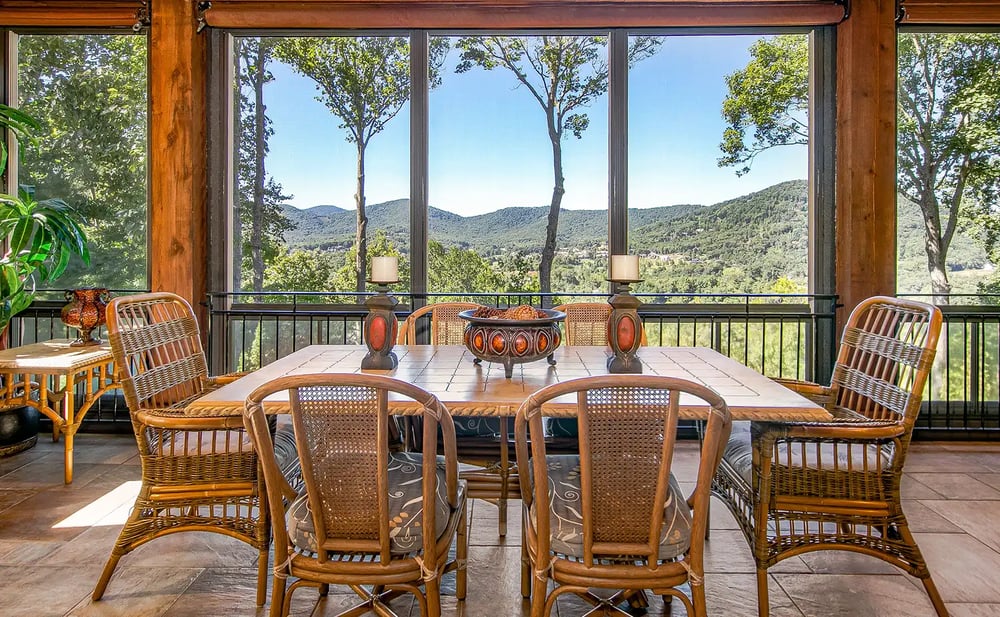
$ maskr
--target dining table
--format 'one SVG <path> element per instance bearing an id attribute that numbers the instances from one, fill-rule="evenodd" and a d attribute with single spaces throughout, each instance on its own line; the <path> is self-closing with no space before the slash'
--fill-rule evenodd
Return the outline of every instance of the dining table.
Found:
<path id="1" fill-rule="evenodd" d="M 607 346 L 562 346 L 554 351 L 551 364 L 543 360 L 515 365 L 512 377 L 506 378 L 503 363 L 475 362 L 472 353 L 463 345 L 397 345 L 394 350 L 398 358 L 397 366 L 390 370 L 361 370 L 361 363 L 368 350 L 364 345 L 310 345 L 300 349 L 190 402 L 184 410 L 188 416 L 242 415 L 245 399 L 258 386 L 281 376 L 314 373 L 367 373 L 387 375 L 419 386 L 437 396 L 454 416 L 513 416 L 521 404 L 529 395 L 547 385 L 580 377 L 608 374 L 607 359 L 611 352 Z M 712 388 L 726 401 L 733 419 L 782 422 L 824 422 L 833 419 L 827 410 L 740 362 L 707 347 L 649 347 L 641 347 L 637 353 L 645 374 L 683 378 Z M 706 402 L 686 395 L 679 402 L 681 419 L 705 419 L 709 409 Z M 574 397 L 553 400 L 543 408 L 547 415 L 574 415 L 576 402 Z M 276 413 L 288 410 L 287 394 L 279 393 L 265 400 L 265 410 Z M 395 413 L 405 413 L 413 401 L 389 399 Z"/>

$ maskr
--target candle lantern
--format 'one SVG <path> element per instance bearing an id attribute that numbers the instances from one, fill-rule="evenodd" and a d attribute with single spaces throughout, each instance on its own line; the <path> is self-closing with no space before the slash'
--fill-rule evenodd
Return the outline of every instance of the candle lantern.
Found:
<path id="1" fill-rule="evenodd" d="M 372 257 L 372 265 L 370 283 L 374 284 L 377 293 L 365 301 L 368 311 L 364 325 L 365 341 L 369 351 L 363 359 L 361 369 L 390 370 L 396 366 L 398 361 L 396 355 L 392 350 L 397 337 L 398 323 L 394 310 L 399 301 L 388 292 L 390 284 L 398 282 L 398 261 L 396 257 L 380 257 Z"/>
<path id="2" fill-rule="evenodd" d="M 630 293 L 630 284 L 640 282 L 638 274 L 638 255 L 611 255 L 611 270 L 609 279 L 615 286 L 615 293 L 608 301 L 612 308 L 607 325 L 607 340 L 614 354 L 608 358 L 607 366 L 609 373 L 642 373 L 642 365 L 636 354 L 641 342 L 642 334 L 642 326 L 637 310 L 641 302 Z"/>

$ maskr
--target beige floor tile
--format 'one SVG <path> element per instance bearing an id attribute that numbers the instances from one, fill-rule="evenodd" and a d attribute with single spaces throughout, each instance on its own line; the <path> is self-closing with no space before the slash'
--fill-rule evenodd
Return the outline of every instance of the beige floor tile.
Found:
<path id="1" fill-rule="evenodd" d="M 202 571 L 175 602 L 171 604 L 163 614 L 163 617 L 199 617 L 207 615 L 213 615 L 233 617 L 250 616 L 262 616 L 267 614 L 267 606 L 260 608 L 256 607 L 256 568 L 231 569 L 227 568 L 213 568 Z M 270 579 L 267 586 L 269 597 L 271 588 Z"/>
<path id="2" fill-rule="evenodd" d="M 914 535 L 942 597 L 945 602 L 974 603 L 1000 603 L 1000 579 L 997 574 L 1000 570 L 1000 554 L 971 536 L 964 534 L 932 534 L 923 533 Z"/>
<path id="3" fill-rule="evenodd" d="M 945 605 L 952 617 L 1000 617 L 1000 604 L 972 604 L 952 603 Z"/>
<path id="4" fill-rule="evenodd" d="M 992 488 L 1000 490 L 1000 473 L 990 473 L 988 474 L 976 474 L 976 479 L 992 487 Z"/>
<path id="5" fill-rule="evenodd" d="M 943 470 L 954 470 L 972 474 L 987 473 L 998 471 L 994 466 L 1000 464 L 1000 455 L 995 452 L 987 454 L 981 452 L 953 451 L 946 451 L 935 445 L 917 443 L 913 445 L 908 452 L 904 468 L 906 473 L 931 472 L 939 472 Z"/>
<path id="6" fill-rule="evenodd" d="M 970 474 L 960 473 L 910 473 L 910 477 L 948 499 L 1000 500 L 1000 490 L 995 489 L 977 479 Z"/>
<path id="7" fill-rule="evenodd" d="M 147 568 L 122 566 L 117 570 L 101 600 L 94 603 L 88 594 L 81 602 L 68 613 L 68 617 L 131 617 L 139 615 L 146 617 L 158 617 L 186 591 L 202 570 L 198 568 L 168 567 Z M 91 580 L 91 589 L 96 581 L 96 577 Z"/>
<path id="8" fill-rule="evenodd" d="M 909 473 L 904 473 L 901 482 L 901 499 L 906 500 L 935 499 L 944 499 L 944 496 L 938 493 L 925 484 L 918 481 Z"/>
<path id="9" fill-rule="evenodd" d="M 930 617 L 935 614 L 927 597 L 907 581 L 903 575 L 881 576 L 833 574 L 823 575 L 775 574 L 774 578 L 806 617 Z"/>
<path id="10" fill-rule="evenodd" d="M 0 539 L 67 541 L 82 533 L 85 529 L 75 527 L 61 528 L 54 528 L 54 526 L 101 496 L 104 492 L 81 489 L 59 489 L 40 491 L 20 503 L 15 507 L 0 513 Z"/>
<path id="11" fill-rule="evenodd" d="M 752 574 L 756 573 L 756 566 L 748 545 L 740 530 L 711 530 L 711 537 L 705 544 L 705 555 L 704 564 L 706 575 L 719 573 L 732 574 L 737 573 Z M 800 557 L 796 556 L 784 560 L 771 567 L 770 572 L 796 572 L 807 573 L 811 571 Z"/>
<path id="12" fill-rule="evenodd" d="M 10 566 L 0 567 L 0 588 L 2 592 L 0 608 L 4 617 L 53 617 L 65 615 L 92 592 L 97 573 L 93 568 L 83 565 L 70 567 Z"/>
<path id="13" fill-rule="evenodd" d="M 0 513 L 18 504 L 37 493 L 37 490 L 27 489 L 22 489 L 18 490 L 0 490 Z"/>
<path id="14" fill-rule="evenodd" d="M 839 550 L 822 550 L 803 554 L 798 557 L 816 574 L 855 574 L 892 575 L 901 574 L 900 570 L 892 565 L 873 556 Z"/>
<path id="15" fill-rule="evenodd" d="M 1000 502 L 994 501 L 934 501 L 926 503 L 928 508 L 959 527 L 966 533 L 974 537 L 994 550 L 1000 552 L 1000 528 L 997 524 L 1000 519 Z"/>
<path id="16" fill-rule="evenodd" d="M 53 541 L 7 540 L 0 540 L 0 565 L 4 566 L 17 565 L 32 565 L 67 544 L 63 542 Z"/>
<path id="17" fill-rule="evenodd" d="M 902 505 L 912 532 L 920 532 L 962 533 L 963 529 L 935 511 L 932 504 L 938 503 L 937 500 L 924 501 L 910 500 L 903 500 Z M 939 503 L 948 503 L 946 500 Z"/>

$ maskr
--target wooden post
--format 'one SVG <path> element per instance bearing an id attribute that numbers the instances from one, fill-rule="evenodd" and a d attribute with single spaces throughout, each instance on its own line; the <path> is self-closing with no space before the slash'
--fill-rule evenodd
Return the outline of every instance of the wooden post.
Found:
<path id="1" fill-rule="evenodd" d="M 852 3 L 852 15 L 837 27 L 837 78 L 836 267 L 836 288 L 842 308 L 838 315 L 838 323 L 842 323 L 850 311 L 865 298 L 875 295 L 893 295 L 896 290 L 896 89 L 897 73 L 895 16 L 897 3 L 893 0 L 867 0 Z"/>
<path id="2" fill-rule="evenodd" d="M 195 0 L 158 0 L 152 6 L 149 48 L 149 83 L 150 113 L 149 136 L 150 166 L 150 282 L 152 290 L 173 292 L 185 298 L 197 309 L 205 298 L 207 274 L 207 233 L 205 85 L 206 37 L 196 32 Z"/>

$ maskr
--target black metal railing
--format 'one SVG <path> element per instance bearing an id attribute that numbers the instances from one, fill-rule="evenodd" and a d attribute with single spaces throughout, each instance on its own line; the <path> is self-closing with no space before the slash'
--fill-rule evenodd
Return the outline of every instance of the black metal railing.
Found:
<path id="1" fill-rule="evenodd" d="M 709 346 L 771 376 L 807 379 L 829 372 L 833 347 L 828 339 L 834 331 L 833 296 L 746 294 L 635 294 L 645 302 L 640 312 L 651 345 Z M 210 294 L 208 307 L 213 331 L 209 343 L 213 367 L 225 372 L 253 370 L 309 344 L 359 344 L 363 342 L 362 324 L 367 310 L 353 295 L 304 293 L 217 294 Z M 474 293 L 470 294 L 428 294 L 416 300 L 420 302 L 465 301 L 495 306 L 526 304 L 551 306 L 574 301 L 606 301 L 608 294 Z M 398 293 L 400 319 L 410 312 L 415 298 Z M 418 340 L 429 327 L 429 321 L 418 325 Z"/>
<path id="2" fill-rule="evenodd" d="M 922 438 L 945 439 L 992 439 L 1000 437 L 1000 295 L 955 295 L 932 297 L 924 296 L 909 296 L 926 301 L 936 300 L 943 313 L 944 323 L 934 364 L 923 398 L 922 410 L 915 426 L 915 436 Z"/>

